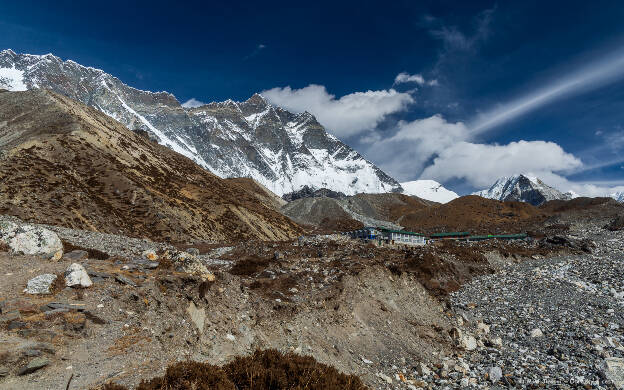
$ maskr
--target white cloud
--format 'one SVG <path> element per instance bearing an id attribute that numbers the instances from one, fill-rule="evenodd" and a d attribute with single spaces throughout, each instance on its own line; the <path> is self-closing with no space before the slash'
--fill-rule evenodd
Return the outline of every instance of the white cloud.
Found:
<path id="1" fill-rule="evenodd" d="M 411 75 L 405 72 L 400 72 L 395 78 L 394 83 L 397 84 L 404 83 L 415 82 L 421 85 L 425 83 L 425 81 L 422 75 L 418 74 Z"/>
<path id="2" fill-rule="evenodd" d="M 191 98 L 182 104 L 182 107 L 187 108 L 193 108 L 201 106 L 206 104 L 194 98 Z"/>
<path id="3" fill-rule="evenodd" d="M 375 91 L 357 92 L 349 94 L 337 99 L 335 95 L 329 94 L 324 86 L 312 84 L 300 89 L 293 89 L 288 86 L 284 88 L 275 88 L 261 92 L 263 96 L 273 104 L 280 106 L 289 111 L 298 112 L 308 111 L 313 114 L 328 131 L 339 137 L 346 137 L 372 130 L 389 115 L 406 109 L 407 105 L 413 102 L 413 98 L 407 93 L 400 93 L 393 89 Z"/>
<path id="4" fill-rule="evenodd" d="M 505 145 L 492 144 L 479 144 L 462 141 L 442 150 L 434 159 L 432 164 L 423 171 L 421 178 L 434 177 L 438 180 L 463 179 L 475 187 L 486 187 L 492 184 L 498 178 L 519 173 L 528 173 L 544 179 L 546 175 L 551 176 L 555 172 L 565 171 L 581 167 L 583 163 L 572 154 L 565 152 L 557 143 L 542 141 L 523 141 L 511 142 Z"/>
<path id="5" fill-rule="evenodd" d="M 394 84 L 411 83 L 416 83 L 419 85 L 424 85 L 426 84 L 432 86 L 437 86 L 439 82 L 435 79 L 427 81 L 424 78 L 421 74 L 410 74 L 406 72 L 401 72 L 395 77 Z"/>
<path id="6" fill-rule="evenodd" d="M 557 99 L 577 93 L 597 88 L 614 79 L 624 77 L 624 52 L 621 51 L 615 54 L 589 65 L 547 85 L 539 90 L 530 92 L 526 95 L 489 112 L 484 113 L 474 120 L 470 127 L 476 133 L 481 133 L 549 103 Z"/>
<path id="7" fill-rule="evenodd" d="M 495 5 L 493 8 L 484 10 L 478 14 L 474 21 L 474 30 L 471 34 L 467 34 L 461 31 L 455 26 L 449 26 L 442 24 L 440 20 L 436 18 L 429 17 L 423 20 L 424 24 L 430 27 L 429 31 L 432 37 L 441 40 L 444 44 L 446 51 L 473 51 L 478 44 L 487 39 L 490 34 L 490 26 L 496 7 Z"/>
<path id="8" fill-rule="evenodd" d="M 498 178 L 519 173 L 529 174 L 538 177 L 564 192 L 572 190 L 582 195 L 600 194 L 604 195 L 615 191 L 615 188 L 578 184 L 568 181 L 556 172 L 568 171 L 580 168 L 583 164 L 577 157 L 564 151 L 557 143 L 541 141 L 518 141 L 503 145 L 495 144 L 483 144 L 471 142 L 471 135 L 467 126 L 462 122 L 450 123 L 440 115 L 408 122 L 403 120 L 397 124 L 398 130 L 394 135 L 385 138 L 378 132 L 374 132 L 361 140 L 366 150 L 365 154 L 378 162 L 379 166 L 400 181 L 410 180 L 416 177 L 423 179 L 432 179 L 442 182 L 454 179 L 459 179 L 478 189 L 489 187 Z"/>
<path id="9" fill-rule="evenodd" d="M 258 44 L 250 54 L 247 55 L 242 59 L 245 60 L 245 61 L 259 54 L 263 49 L 267 48 L 267 45 L 263 44 Z"/>
<path id="10" fill-rule="evenodd" d="M 362 140 L 367 148 L 366 154 L 379 163 L 380 167 L 388 172 L 401 181 L 412 179 L 423 170 L 432 157 L 455 144 L 464 140 L 468 137 L 468 129 L 462 122 L 452 123 L 447 122 L 441 115 L 435 115 L 430 117 L 409 122 L 401 121 L 397 124 L 398 130 L 394 135 L 384 138 L 378 133 L 374 133 L 375 135 Z"/>

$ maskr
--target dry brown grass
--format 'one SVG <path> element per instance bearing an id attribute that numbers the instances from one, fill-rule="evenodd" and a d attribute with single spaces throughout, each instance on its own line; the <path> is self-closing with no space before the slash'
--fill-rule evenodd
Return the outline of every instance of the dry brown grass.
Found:
<path id="1" fill-rule="evenodd" d="M 230 363 L 222 367 L 215 366 L 207 363 L 189 362 L 181 362 L 169 366 L 164 376 L 141 382 L 135 390 L 286 390 L 362 390 L 367 389 L 358 377 L 341 373 L 334 368 L 317 362 L 314 358 L 297 355 L 292 353 L 284 354 L 274 350 L 256 351 L 252 356 L 238 357 Z M 127 388 L 114 384 L 103 385 L 102 390 L 127 390 Z"/>

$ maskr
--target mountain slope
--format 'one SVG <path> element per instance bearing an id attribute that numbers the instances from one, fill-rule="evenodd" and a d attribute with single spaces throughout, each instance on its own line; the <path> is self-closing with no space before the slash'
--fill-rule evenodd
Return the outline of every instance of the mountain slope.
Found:
<path id="1" fill-rule="evenodd" d="M 5 50 L 0 53 L 0 87 L 15 91 L 33 88 L 46 88 L 95 108 L 124 124 L 129 128 L 146 130 L 160 143 L 191 159 L 220 177 L 250 177 L 280 196 L 301 189 L 305 184 L 314 189 L 327 188 L 347 194 L 401 191 L 399 183 L 326 131 L 310 113 L 294 114 L 269 104 L 258 94 L 243 102 L 226 101 L 189 109 L 183 108 L 172 94 L 164 92 L 155 93 L 134 89 L 101 70 L 82 66 L 70 60 L 64 61 L 50 54 L 41 56 L 17 54 L 10 50 Z"/>
<path id="2" fill-rule="evenodd" d="M 243 239 L 283 240 L 295 237 L 302 231 L 294 222 L 259 202 L 257 197 L 240 186 L 217 177 L 188 159 L 129 130 L 118 122 L 94 109 L 53 92 L 38 89 L 22 92 L 0 92 L 0 175 L 0 214 L 14 215 L 23 219 L 69 227 L 169 241 L 235 241 Z"/>
<path id="3" fill-rule="evenodd" d="M 290 202 L 281 209 L 283 213 L 299 223 L 319 226 L 323 225 L 323 221 L 332 220 L 355 220 L 366 226 L 382 226 L 395 229 L 401 228 L 401 224 L 397 221 L 404 215 L 412 213 L 437 205 L 437 203 L 398 193 L 387 193 L 383 194 L 360 194 L 340 198 L 318 197 L 311 197 L 301 198 Z M 345 223 L 344 226 L 352 226 Z"/>
<path id="4" fill-rule="evenodd" d="M 520 201 L 529 203 L 537 207 L 547 201 L 554 200 L 564 200 L 571 199 L 572 194 L 564 194 L 557 190 L 547 185 L 537 178 L 525 176 L 521 174 L 508 177 L 503 177 L 499 179 L 488 189 L 476 192 L 472 195 L 477 195 L 485 198 L 503 201 Z"/>
<path id="5" fill-rule="evenodd" d="M 396 221 L 408 230 L 429 233 L 465 231 L 477 234 L 521 233 L 533 227 L 536 223 L 540 224 L 546 217 L 546 213 L 527 203 L 510 201 L 504 202 L 471 195 L 457 198 L 445 204 L 434 206 L 410 213 L 409 212 Z"/>
<path id="6" fill-rule="evenodd" d="M 403 194 L 415 196 L 424 199 L 440 203 L 446 203 L 459 197 L 456 193 L 447 189 L 437 182 L 433 180 L 414 180 L 416 181 L 405 182 L 401 183 L 401 187 L 404 189 Z"/>

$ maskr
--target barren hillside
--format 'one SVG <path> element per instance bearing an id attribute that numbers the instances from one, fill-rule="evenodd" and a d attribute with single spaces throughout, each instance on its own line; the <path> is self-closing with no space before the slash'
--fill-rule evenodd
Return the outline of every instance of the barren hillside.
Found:
<path id="1" fill-rule="evenodd" d="M 278 240 L 293 238 L 301 231 L 298 225 L 260 202 L 257 197 L 240 186 L 219 178 L 198 166 L 192 161 L 131 131 L 101 112 L 58 94 L 41 89 L 22 92 L 0 92 L 0 213 L 45 223 L 157 240 L 184 241 L 235 241 L 247 238 Z"/>

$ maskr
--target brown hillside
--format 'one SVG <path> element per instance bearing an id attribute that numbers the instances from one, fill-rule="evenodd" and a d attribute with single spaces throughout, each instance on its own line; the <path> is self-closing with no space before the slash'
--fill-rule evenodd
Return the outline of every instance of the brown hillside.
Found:
<path id="1" fill-rule="evenodd" d="M 130 131 L 118 122 L 94 109 L 52 92 L 41 90 L 0 93 L 0 214 L 11 214 L 26 220 L 109 233 L 118 233 L 134 237 L 148 237 L 154 240 L 189 241 L 235 241 L 247 238 L 278 240 L 293 238 L 301 232 L 301 228 L 289 219 L 262 204 L 255 195 L 241 187 L 219 178 L 198 166 L 193 161 Z"/>
<path id="2" fill-rule="evenodd" d="M 227 178 L 225 181 L 238 185 L 255 196 L 261 203 L 270 208 L 277 211 L 287 203 L 287 202 L 264 186 L 251 178 Z"/>
<path id="3" fill-rule="evenodd" d="M 326 230 L 339 231 L 344 231 L 357 229 L 365 225 L 374 226 L 395 223 L 402 215 L 418 211 L 438 204 L 415 197 L 394 193 L 382 193 L 380 194 L 360 194 L 339 198 L 317 197 L 301 198 L 290 202 L 282 208 L 281 212 L 300 223 L 320 227 Z"/>
<path id="4" fill-rule="evenodd" d="M 458 198 L 448 203 L 424 209 L 414 213 L 409 213 L 398 219 L 398 223 L 404 226 L 409 230 L 428 233 L 456 231 L 469 231 L 473 233 L 512 233 L 526 231 L 536 224 L 546 219 L 547 213 L 527 203 L 519 202 L 502 202 L 471 195 Z"/>

